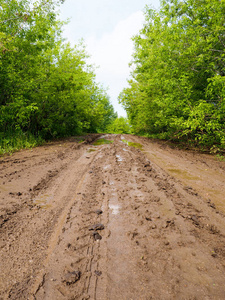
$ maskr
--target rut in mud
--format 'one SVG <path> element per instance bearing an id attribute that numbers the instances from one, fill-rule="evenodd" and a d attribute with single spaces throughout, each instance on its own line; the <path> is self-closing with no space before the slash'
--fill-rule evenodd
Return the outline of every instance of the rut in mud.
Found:
<path id="1" fill-rule="evenodd" d="M 181 152 L 165 148 L 148 140 L 130 136 L 110 135 L 106 136 L 90 135 L 82 144 L 74 139 L 14 154 L 1 160 L 0 245 L 0 264 L 1 268 L 0 291 L 0 299 L 113 299 L 224 299 L 225 295 L 225 212 L 223 200 L 225 182 L 223 162 L 215 162 L 210 158 L 198 154 Z M 91 143 L 98 138 L 102 138 L 101 142 Z M 175 163 L 179 163 L 180 168 L 176 173 L 177 167 Z M 205 176 L 206 171 L 214 176 Z M 103 138 L 113 142 L 105 143 Z M 177 173 L 184 176 L 175 177 Z"/>

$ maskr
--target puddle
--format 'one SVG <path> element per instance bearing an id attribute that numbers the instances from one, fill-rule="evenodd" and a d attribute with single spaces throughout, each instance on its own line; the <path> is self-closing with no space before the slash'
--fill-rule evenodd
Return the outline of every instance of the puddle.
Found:
<path id="1" fill-rule="evenodd" d="M 51 203 L 50 205 L 49 202 L 53 197 L 46 194 L 47 195 L 42 195 L 40 198 L 34 199 L 33 203 L 34 201 L 34 205 L 35 204 L 41 208 L 43 209 L 47 209 L 52 207 Z"/>
<path id="2" fill-rule="evenodd" d="M 117 161 L 122 162 L 124 160 L 120 155 L 116 155 Z"/>
<path id="3" fill-rule="evenodd" d="M 113 134 L 108 135 L 110 134 L 105 134 L 101 136 L 100 135 L 100 139 L 103 139 L 108 137 L 112 135 Z"/>
<path id="4" fill-rule="evenodd" d="M 120 210 L 120 206 L 119 205 L 109 204 L 109 208 L 112 210 L 112 214 L 114 215 L 118 215 Z"/>
<path id="5" fill-rule="evenodd" d="M 114 143 L 113 142 L 112 140 L 108 140 L 104 138 L 102 138 L 97 140 L 92 144 L 96 146 L 101 145 Z"/>
<path id="6" fill-rule="evenodd" d="M 198 180 L 200 179 L 199 177 L 190 175 L 188 172 L 178 169 L 168 169 L 168 171 L 173 173 L 181 175 L 184 179 L 194 180 Z"/>
<path id="7" fill-rule="evenodd" d="M 139 143 L 130 142 L 124 139 L 122 141 L 127 144 L 127 145 L 138 149 L 142 151 L 143 151 L 143 145 Z"/>
<path id="8" fill-rule="evenodd" d="M 0 186 L 0 191 L 8 192 L 9 188 L 5 186 Z"/>
<path id="9" fill-rule="evenodd" d="M 212 199 L 212 201 L 216 206 L 216 208 L 224 212 L 225 212 L 225 204 L 223 191 L 222 189 L 220 190 L 209 188 L 205 188 L 204 191 L 206 193 L 205 196 L 207 196 L 208 199 Z"/>
<path id="10" fill-rule="evenodd" d="M 96 151 L 96 149 L 91 148 L 86 151 L 89 153 Z"/>
<path id="11" fill-rule="evenodd" d="M 112 166 L 109 165 L 107 165 L 102 168 L 105 170 L 111 169 L 109 168 Z"/>

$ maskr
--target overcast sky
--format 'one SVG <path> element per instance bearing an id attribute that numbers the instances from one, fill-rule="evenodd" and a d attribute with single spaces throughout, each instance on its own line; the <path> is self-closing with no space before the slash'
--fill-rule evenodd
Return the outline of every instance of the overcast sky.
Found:
<path id="1" fill-rule="evenodd" d="M 146 5 L 151 6 L 157 9 L 159 6 L 159 0 L 66 0 L 61 7 L 61 19 L 65 20 L 70 17 L 70 23 L 65 26 L 64 36 L 72 45 L 77 44 L 82 37 L 87 47 L 87 51 L 91 56 L 91 62 L 99 67 L 96 71 L 96 81 L 101 83 L 105 88 L 109 87 L 108 92 L 112 104 L 120 116 L 127 116 L 122 107 L 118 103 L 117 99 L 123 88 L 127 86 L 127 81 L 130 72 L 128 64 L 131 60 L 131 56 L 133 51 L 133 43 L 130 38 L 136 34 L 142 27 L 144 21 L 143 10 Z"/>

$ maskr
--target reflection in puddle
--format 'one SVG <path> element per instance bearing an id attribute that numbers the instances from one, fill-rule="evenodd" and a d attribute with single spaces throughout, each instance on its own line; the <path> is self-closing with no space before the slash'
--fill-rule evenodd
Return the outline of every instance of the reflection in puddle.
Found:
<path id="1" fill-rule="evenodd" d="M 201 179 L 199 177 L 190 175 L 187 171 L 178 169 L 168 169 L 168 171 L 179 175 L 185 179 L 193 180 L 197 180 Z"/>
<path id="2" fill-rule="evenodd" d="M 100 139 L 108 138 L 110 135 L 109 134 L 105 134 L 101 136 L 100 135 Z"/>
<path id="3" fill-rule="evenodd" d="M 103 145 L 106 144 L 110 144 L 114 142 L 112 140 L 108 140 L 104 138 L 100 139 L 98 139 L 92 144 L 95 146 Z"/>
<path id="4" fill-rule="evenodd" d="M 117 161 L 121 162 L 122 160 L 123 162 L 123 159 L 120 155 L 116 155 Z"/>
<path id="5" fill-rule="evenodd" d="M 122 141 L 127 144 L 127 145 L 138 149 L 143 151 L 143 145 L 139 143 L 136 143 L 128 141 L 124 139 Z"/>
<path id="6" fill-rule="evenodd" d="M 102 168 L 105 170 L 110 169 L 110 165 L 107 165 Z"/>
<path id="7" fill-rule="evenodd" d="M 96 151 L 96 149 L 91 148 L 86 151 L 89 153 Z"/>
<path id="8" fill-rule="evenodd" d="M 120 206 L 119 205 L 109 204 L 109 208 L 112 210 L 112 214 L 114 215 L 118 215 L 119 214 Z"/>
<path id="9" fill-rule="evenodd" d="M 43 209 L 47 209 L 52 207 L 51 203 L 50 205 L 49 202 L 49 201 L 54 197 L 46 194 L 41 196 L 40 197 L 36 199 L 35 198 L 33 202 L 38 206 Z"/>
<path id="10" fill-rule="evenodd" d="M 8 190 L 9 189 L 5 186 L 0 186 L 0 191 L 2 191 L 7 192 Z"/>

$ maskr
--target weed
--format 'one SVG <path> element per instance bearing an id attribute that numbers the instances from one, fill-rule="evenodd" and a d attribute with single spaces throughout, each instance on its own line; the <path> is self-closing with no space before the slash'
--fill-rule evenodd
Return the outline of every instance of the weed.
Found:
<path id="1" fill-rule="evenodd" d="M 216 157 L 219 161 L 225 161 L 225 157 L 223 155 L 219 154 L 217 154 Z"/>
<path id="2" fill-rule="evenodd" d="M 21 149 L 25 149 L 32 148 L 39 145 L 43 144 L 44 140 L 38 136 L 39 137 L 36 137 L 30 133 L 25 133 L 21 131 L 15 131 L 17 132 L 12 132 L 0 133 L 0 155 L 2 155 L 8 153 L 12 153 L 17 151 Z"/>

